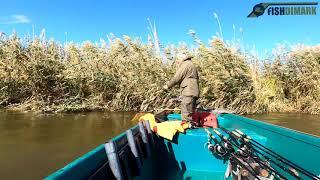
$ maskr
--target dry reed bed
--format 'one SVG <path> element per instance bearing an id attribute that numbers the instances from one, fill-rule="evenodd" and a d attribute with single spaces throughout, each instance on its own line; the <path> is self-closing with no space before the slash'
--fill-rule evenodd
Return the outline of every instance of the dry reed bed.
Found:
<path id="1" fill-rule="evenodd" d="M 214 108 L 224 108 L 231 109 L 239 113 L 247 113 L 285 111 L 307 112 L 320 114 L 320 47 L 299 47 L 292 50 L 280 58 L 276 57 L 273 61 L 267 63 L 260 61 L 254 64 L 250 63 L 247 55 L 236 50 L 218 39 L 214 39 L 209 45 L 200 43 L 196 49 L 191 50 L 184 47 L 168 47 L 165 51 L 169 64 L 162 63 L 161 57 L 156 54 L 152 45 L 142 43 L 125 35 L 122 39 L 114 38 L 108 43 L 95 44 L 90 42 L 85 42 L 80 45 L 70 43 L 62 45 L 53 41 L 48 41 L 41 39 L 21 39 L 14 35 L 8 38 L 2 37 L 0 43 L 0 104 L 3 108 L 49 112 L 88 111 L 92 110 L 135 111 L 149 111 L 156 107 L 165 107 L 169 99 L 180 95 L 177 89 L 166 92 L 160 90 L 163 84 L 173 76 L 175 70 L 174 61 L 176 52 L 185 51 L 194 57 L 194 62 L 199 68 L 201 80 L 201 101 L 203 106 Z"/>

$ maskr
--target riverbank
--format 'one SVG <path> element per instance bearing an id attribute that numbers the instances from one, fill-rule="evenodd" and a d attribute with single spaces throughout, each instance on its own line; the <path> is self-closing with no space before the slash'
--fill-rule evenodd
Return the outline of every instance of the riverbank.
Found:
<path id="1" fill-rule="evenodd" d="M 94 106 L 91 104 L 81 104 L 67 105 L 63 104 L 59 105 L 41 106 L 34 105 L 33 103 L 27 103 L 29 104 L 23 103 L 25 104 L 14 104 L 6 107 L 2 107 L 1 106 L 0 111 L 4 111 L 22 113 L 48 114 L 72 113 L 80 113 L 101 112 L 106 112 L 104 113 L 112 112 L 116 113 L 117 112 L 128 112 L 130 111 L 117 110 L 113 110 L 106 106 L 100 106 L 98 105 Z M 290 113 L 310 114 L 311 115 L 319 115 L 319 113 L 313 113 L 300 111 L 293 109 L 287 109 L 283 111 L 253 112 L 249 112 L 245 113 L 237 112 L 237 114 L 250 116 L 255 114 L 257 115 L 261 114 Z M 147 112 L 153 111 L 155 109 L 149 109 Z M 179 109 L 179 106 L 177 106 L 176 109 Z"/>
<path id="2" fill-rule="evenodd" d="M 281 49 L 268 61 L 262 60 L 254 56 L 236 44 L 226 43 L 219 39 L 212 39 L 209 44 L 205 44 L 200 41 L 196 41 L 196 48 L 190 49 L 185 46 L 169 46 L 163 49 L 165 53 L 160 56 L 155 50 L 153 44 L 145 44 L 138 40 L 125 36 L 121 39 L 114 37 L 107 42 L 103 40 L 99 43 L 85 42 L 81 44 L 66 43 L 62 44 L 42 38 L 28 39 L 13 35 L 9 37 L 1 37 L 0 46 L 0 105 L 4 108 L 13 110 L 45 112 L 74 112 L 107 110 L 112 111 L 149 111 L 155 108 L 167 107 L 169 99 L 179 96 L 177 88 L 169 92 L 161 91 L 162 85 L 173 76 L 175 71 L 174 61 L 176 53 L 183 51 L 193 56 L 193 60 L 199 69 L 200 78 L 201 96 L 200 100 L 202 105 L 209 108 L 220 108 L 229 109 L 241 114 L 245 114 L 269 112 L 299 112 L 315 114 L 320 114 L 320 46 L 309 47 L 300 45 L 285 50 Z"/>

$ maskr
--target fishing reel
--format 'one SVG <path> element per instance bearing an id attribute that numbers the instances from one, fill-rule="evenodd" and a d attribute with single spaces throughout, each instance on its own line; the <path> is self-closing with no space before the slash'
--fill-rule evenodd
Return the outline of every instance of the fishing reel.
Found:
<path id="1" fill-rule="evenodd" d="M 208 150 L 221 157 L 224 157 L 227 153 L 226 149 L 222 146 L 218 144 L 212 145 L 214 144 L 208 144 L 207 149 L 208 147 Z"/>
<path id="2" fill-rule="evenodd" d="M 229 152 L 234 152 L 234 149 L 232 145 L 229 141 L 226 141 L 222 142 L 223 147 Z"/>
<path id="3" fill-rule="evenodd" d="M 244 144 L 241 144 L 238 150 L 237 151 L 240 156 L 244 158 L 246 158 L 250 157 L 253 153 L 253 152 L 252 148 Z"/>

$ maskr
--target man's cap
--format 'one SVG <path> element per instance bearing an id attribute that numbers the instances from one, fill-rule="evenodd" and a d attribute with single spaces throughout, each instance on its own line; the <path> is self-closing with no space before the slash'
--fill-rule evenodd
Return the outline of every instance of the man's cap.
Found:
<path id="1" fill-rule="evenodd" d="M 193 57 L 185 53 L 178 53 L 177 55 L 177 59 L 180 60 L 184 61 L 185 60 L 190 59 Z"/>

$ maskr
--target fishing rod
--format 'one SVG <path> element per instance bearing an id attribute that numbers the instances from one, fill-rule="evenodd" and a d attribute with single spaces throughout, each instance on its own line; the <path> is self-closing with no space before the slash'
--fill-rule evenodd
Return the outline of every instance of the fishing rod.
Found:
<path id="1" fill-rule="evenodd" d="M 248 148 L 246 149 L 247 148 L 242 148 L 238 145 L 236 143 L 232 143 L 232 141 L 230 141 L 218 131 L 217 130 L 213 130 L 218 136 L 222 138 L 222 140 L 230 142 L 239 149 L 242 150 L 239 152 L 242 152 L 242 155 L 250 157 L 250 154 L 254 155 L 251 153 L 253 152 L 248 152 L 247 153 L 247 155 L 244 154 L 246 150 L 249 151 L 248 150 Z M 259 161 L 261 161 L 261 160 L 256 158 L 260 158 L 259 157 L 255 157 L 253 156 L 252 159 L 256 161 L 259 165 L 264 167 L 268 169 L 273 173 L 276 175 L 279 175 L 281 178 L 286 179 L 288 178 L 286 178 L 278 172 L 272 168 L 266 165 L 265 163 Z"/>
<path id="2" fill-rule="evenodd" d="M 207 128 L 204 128 L 204 129 L 208 135 L 209 139 L 208 140 L 208 149 L 213 152 L 219 154 L 218 155 L 222 157 L 226 155 L 227 153 L 223 146 L 222 147 L 218 141 Z M 249 166 L 252 170 L 251 170 L 239 160 L 241 158 L 236 155 L 234 149 L 230 154 L 233 158 L 232 160 L 236 160 L 238 163 L 243 165 L 242 167 L 252 174 L 256 179 L 261 180 L 256 174 L 255 170 L 254 169 L 249 163 L 245 161 Z M 213 146 L 212 147 L 211 140 L 215 140 L 214 141 L 216 144 Z M 218 153 L 222 152 L 224 153 L 220 154 Z M 231 160 L 231 158 L 229 159 Z"/>
<path id="3" fill-rule="evenodd" d="M 215 133 L 220 137 L 223 142 L 223 147 L 230 150 L 229 151 L 231 156 L 239 161 L 237 158 L 238 158 L 238 155 L 235 154 L 235 150 L 233 149 L 232 144 L 228 141 L 227 140 L 223 135 L 221 138 L 220 134 L 221 135 L 218 131 L 214 130 Z M 248 164 L 248 165 L 252 170 L 252 171 L 248 169 L 245 165 L 243 165 L 247 171 L 248 170 L 255 178 L 259 179 L 261 178 L 257 177 L 255 170 L 250 164 L 250 163 L 243 159 L 244 162 Z M 244 155 L 242 154 L 240 153 L 240 155 Z M 242 162 L 241 164 L 243 164 Z"/>
<path id="4" fill-rule="evenodd" d="M 291 167 L 293 169 L 289 169 L 278 163 L 273 160 L 272 159 L 261 152 L 259 151 L 254 151 L 259 154 L 269 161 L 276 165 L 283 170 L 287 172 L 293 176 L 298 179 L 300 179 L 302 178 L 293 171 L 294 169 L 295 171 L 295 169 Z M 255 145 L 251 143 L 250 144 L 245 140 L 247 139 L 241 138 L 241 135 L 235 132 L 232 132 L 222 127 L 219 127 L 228 134 L 236 139 L 238 139 L 245 144 L 249 146 L 252 145 L 253 145 L 263 151 L 267 153 L 269 152 L 267 152 L 260 147 L 256 146 Z M 309 177 L 311 177 L 307 175 L 308 174 L 304 174 L 306 175 Z M 315 178 L 313 177 L 312 177 L 310 178 Z"/>
<path id="5" fill-rule="evenodd" d="M 270 149 L 263 145 L 257 141 L 253 139 L 252 138 L 241 131 L 237 129 L 235 129 L 236 132 L 241 135 L 241 138 L 245 138 L 255 143 L 263 148 L 264 148 L 270 152 L 274 154 L 273 155 L 263 150 L 265 152 L 272 156 L 278 160 L 290 166 L 294 166 L 293 167 L 309 177 L 312 178 L 319 180 L 320 180 L 320 178 L 318 177 L 314 174 L 305 169 L 289 160 L 282 156 Z M 253 144 L 252 142 L 251 144 Z M 275 157 L 276 156 L 278 157 Z"/>
<path id="6" fill-rule="evenodd" d="M 218 156 L 223 157 L 227 154 L 227 152 L 219 143 L 219 142 L 212 134 L 207 128 L 204 128 L 204 129 L 206 132 L 208 136 L 208 138 L 209 138 L 207 143 L 206 143 L 208 150 L 215 152 Z M 212 144 L 212 139 L 215 143 L 215 145 Z"/>
<path id="7" fill-rule="evenodd" d="M 233 160 L 236 160 L 239 165 L 240 163 L 245 170 L 246 170 L 256 178 L 256 179 L 261 180 L 256 174 L 256 173 L 252 166 L 251 166 L 246 162 L 249 166 L 249 167 L 253 169 L 251 170 L 249 170 L 246 165 L 242 164 L 244 163 L 239 160 L 240 158 L 238 160 L 238 156 L 234 154 L 234 152 L 230 154 L 233 158 L 233 159 L 230 158 L 231 162 Z"/>
<path id="8" fill-rule="evenodd" d="M 269 157 L 265 155 L 259 151 L 256 151 L 256 153 L 260 154 L 262 156 L 266 159 L 279 167 L 283 170 L 287 172 L 293 176 L 298 179 L 302 179 L 300 177 L 291 170 L 278 163 L 277 163 L 274 161 Z M 235 132 L 232 132 L 222 127 L 219 127 L 228 134 L 236 139 L 240 139 L 242 143 L 243 143 L 249 146 L 255 144 L 249 144 L 246 140 L 241 138 L 241 135 Z M 264 150 L 259 147 L 255 146 L 256 147 L 260 149 L 260 150 Z"/>
<path id="9" fill-rule="evenodd" d="M 241 148 L 240 146 L 233 142 L 229 140 L 228 139 L 228 138 L 222 135 L 218 130 L 214 129 L 213 131 L 220 137 L 222 141 L 226 142 L 230 142 L 229 143 L 234 145 L 234 146 L 239 149 L 238 150 L 238 152 L 240 148 L 240 152 L 239 153 L 244 156 L 250 157 L 250 156 L 251 152 L 245 152 L 246 150 L 245 148 Z M 261 162 L 260 161 L 260 160 L 253 157 L 251 157 L 254 160 L 261 166 L 262 166 L 268 169 L 274 174 L 280 176 L 281 178 L 286 180 L 287 178 L 282 175 L 278 172 L 272 168 Z M 267 174 L 266 176 L 268 176 Z"/>

